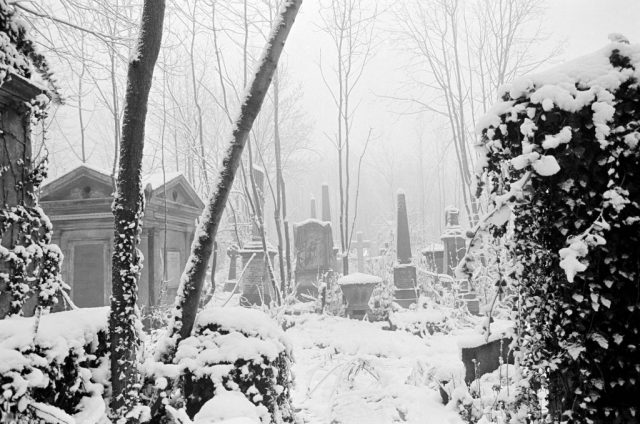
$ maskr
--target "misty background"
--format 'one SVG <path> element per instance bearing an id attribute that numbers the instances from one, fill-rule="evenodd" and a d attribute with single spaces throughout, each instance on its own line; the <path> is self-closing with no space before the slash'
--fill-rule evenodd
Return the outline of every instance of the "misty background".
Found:
<path id="1" fill-rule="evenodd" d="M 487 21 L 488 10 L 504 3 L 490 0 L 448 1 L 305 0 L 279 64 L 277 108 L 289 221 L 293 223 L 310 217 L 310 198 L 315 197 L 320 215 L 321 184 L 330 184 L 334 240 L 338 240 L 339 190 L 337 147 L 346 137 L 344 123 L 348 121 L 349 165 L 351 207 L 349 221 L 369 239 L 389 240 L 395 225 L 396 192 L 405 191 L 414 246 L 419 247 L 438 240 L 444 226 L 444 208 L 451 204 L 461 209 L 463 225 L 469 220 L 475 138 L 474 123 L 497 95 L 498 83 L 489 70 L 479 67 L 481 50 L 486 47 L 485 65 L 492 66 L 490 36 L 484 48 L 477 46 L 486 30 L 496 30 L 496 23 Z M 275 0 L 179 0 L 168 3 L 162 49 L 154 76 L 146 130 L 144 174 L 182 172 L 205 199 L 215 181 L 224 149 L 230 139 L 230 124 L 281 3 Z M 44 0 L 22 3 L 36 18 L 30 22 L 35 38 L 52 65 L 65 104 L 55 106 L 35 137 L 35 151 L 49 156 L 51 180 L 82 164 L 113 173 L 124 97 L 127 63 L 134 49 L 140 6 L 137 0 Z M 633 42 L 640 40 L 640 2 L 633 0 L 562 0 L 550 1 L 504 0 L 518 3 L 519 20 L 502 74 L 503 82 L 523 73 L 534 72 L 605 46 L 609 33 L 622 33 Z M 272 89 L 251 135 L 253 162 L 268 171 L 265 217 L 273 215 L 273 196 L 268 193 L 275 177 L 274 120 L 276 100 Z M 350 54 L 344 55 L 342 64 L 351 66 L 347 119 L 338 124 L 339 109 L 336 91 L 339 81 L 336 11 L 344 13 L 348 7 L 352 15 Z M 443 63 L 454 55 L 448 26 L 456 25 L 460 76 L 450 69 L 453 80 L 462 82 L 458 93 L 445 93 L 438 84 Z M 458 101 L 466 117 L 455 127 L 448 112 L 448 100 Z M 419 40 L 438 41 L 441 34 L 444 42 L 432 44 L 436 51 L 421 51 Z M 448 22 L 446 8 L 456 3 L 456 22 Z M 424 34 L 427 20 L 443 33 Z M 267 235 L 273 239 L 273 219 L 265 219 Z M 462 171 L 459 153 L 469 162 Z"/>

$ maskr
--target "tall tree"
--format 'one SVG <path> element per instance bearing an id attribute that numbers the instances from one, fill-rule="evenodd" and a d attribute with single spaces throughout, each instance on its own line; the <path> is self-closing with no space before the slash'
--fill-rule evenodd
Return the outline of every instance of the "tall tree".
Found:
<path id="1" fill-rule="evenodd" d="M 240 114 L 233 127 L 232 137 L 224 158 L 217 182 L 213 189 L 213 193 L 202 214 L 191 249 L 191 254 L 181 278 L 171 320 L 164 339 L 159 345 L 156 354 L 156 358 L 166 363 L 171 361 L 178 343 L 191 334 L 210 257 L 212 253 L 215 237 L 241 160 L 241 156 L 254 123 L 267 93 L 286 40 L 301 4 L 303 0 L 291 0 L 285 4 L 268 40 L 258 69 L 250 84 L 244 100 L 241 104 Z"/>
<path id="2" fill-rule="evenodd" d="M 436 114 L 447 122 L 459 171 L 463 201 L 471 226 L 477 221 L 480 206 L 472 189 L 474 182 L 474 154 L 471 146 L 477 142 L 475 133 L 476 119 L 484 114 L 488 106 L 495 98 L 498 87 L 508 81 L 516 74 L 528 72 L 546 61 L 549 57 L 535 59 L 531 55 L 531 45 L 541 37 L 540 27 L 533 24 L 540 7 L 537 0 L 482 0 L 473 4 L 459 0 L 409 0 L 397 3 L 396 12 L 400 39 L 414 61 L 419 65 L 417 74 L 412 76 L 415 86 L 408 98 L 395 98 L 399 100 L 407 100 L 418 106 L 420 110 Z"/>
<path id="3" fill-rule="evenodd" d="M 161 44 L 165 5 L 165 0 L 144 0 L 138 41 L 129 63 L 120 148 L 119 169 L 116 181 L 116 192 L 113 207 L 115 222 L 112 264 L 112 295 L 109 321 L 112 395 L 111 400 L 111 415 L 115 422 L 123 422 L 136 419 L 127 416 L 136 404 L 139 379 L 137 368 L 137 351 L 139 342 L 136 328 L 139 320 L 139 313 L 136 303 L 141 266 L 141 256 L 138 249 L 144 205 L 141 180 L 141 173 L 148 99 L 153 77 L 153 73 Z"/>
<path id="4" fill-rule="evenodd" d="M 334 142 L 337 151 L 338 161 L 339 203 L 339 221 L 340 239 L 344 274 L 348 274 L 349 270 L 348 254 L 353 236 L 354 222 L 350 228 L 351 152 L 352 130 L 355 111 L 354 92 L 372 55 L 373 34 L 377 12 L 377 4 L 373 2 L 373 9 L 363 6 L 369 3 L 361 0 L 332 0 L 321 9 L 322 29 L 329 36 L 335 49 L 335 82 L 330 82 L 322 72 L 323 79 L 337 109 L 336 113 L 337 129 Z M 353 209 L 358 209 L 356 203 Z"/>

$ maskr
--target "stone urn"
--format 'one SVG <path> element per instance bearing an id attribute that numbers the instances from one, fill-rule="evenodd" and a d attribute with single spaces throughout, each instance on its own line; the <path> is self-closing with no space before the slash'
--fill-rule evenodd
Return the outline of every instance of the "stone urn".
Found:
<path id="1" fill-rule="evenodd" d="M 382 279 L 376 276 L 362 273 L 354 273 L 342 277 L 337 281 L 343 294 L 344 303 L 346 304 L 346 313 L 347 317 L 355 319 L 363 319 L 369 309 L 368 304 L 374 289 L 378 285 L 382 283 Z"/>

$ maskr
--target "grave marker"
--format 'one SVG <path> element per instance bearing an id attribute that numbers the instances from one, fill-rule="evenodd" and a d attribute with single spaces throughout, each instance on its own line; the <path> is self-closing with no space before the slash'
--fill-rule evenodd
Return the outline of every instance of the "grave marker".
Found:
<path id="1" fill-rule="evenodd" d="M 412 304 L 417 302 L 417 275 L 416 268 L 411 262 L 412 256 L 410 242 L 410 237 L 405 195 L 403 192 L 399 192 L 397 196 L 397 263 L 394 267 L 394 284 L 396 289 L 394 294 L 395 300 L 398 304 L 404 307 L 408 307 Z"/>
<path id="2" fill-rule="evenodd" d="M 356 249 L 357 253 L 357 271 L 364 274 L 364 266 L 365 268 L 364 259 L 364 250 L 365 248 L 369 249 L 371 245 L 371 242 L 367 240 L 363 240 L 363 232 L 357 232 L 356 239 L 356 243 L 352 243 L 352 247 Z"/>
<path id="3" fill-rule="evenodd" d="M 332 271 L 335 260 L 335 255 L 333 251 L 333 240 L 330 222 L 324 222 L 314 219 L 310 219 L 294 225 L 294 239 L 296 260 L 295 271 L 296 290 L 297 296 L 303 300 L 310 300 L 309 297 L 315 298 L 318 292 L 317 283 L 326 273 Z"/>
<path id="4" fill-rule="evenodd" d="M 244 272 L 239 283 L 242 293 L 240 304 L 246 306 L 269 304 L 274 294 L 269 275 L 267 258 L 264 251 L 262 243 L 262 234 L 255 220 L 252 226 L 252 237 L 250 242 L 245 244 L 242 249 L 239 250 L 239 254 L 242 258 L 242 265 Z M 257 201 L 264 218 L 264 172 L 255 167 L 252 171 L 258 194 Z M 273 263 L 274 258 L 277 253 L 276 249 L 267 242 L 267 249 L 268 260 Z"/>

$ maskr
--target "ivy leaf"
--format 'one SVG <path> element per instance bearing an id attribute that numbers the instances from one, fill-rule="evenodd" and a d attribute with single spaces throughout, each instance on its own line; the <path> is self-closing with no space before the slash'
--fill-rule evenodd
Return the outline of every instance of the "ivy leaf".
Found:
<path id="1" fill-rule="evenodd" d="M 576 344 L 572 344 L 567 347 L 567 353 L 575 360 L 579 357 L 582 352 L 586 350 L 584 346 Z"/>
<path id="2" fill-rule="evenodd" d="M 608 341 L 599 333 L 591 333 L 590 338 L 600 345 L 603 349 L 608 349 L 609 345 Z"/>

